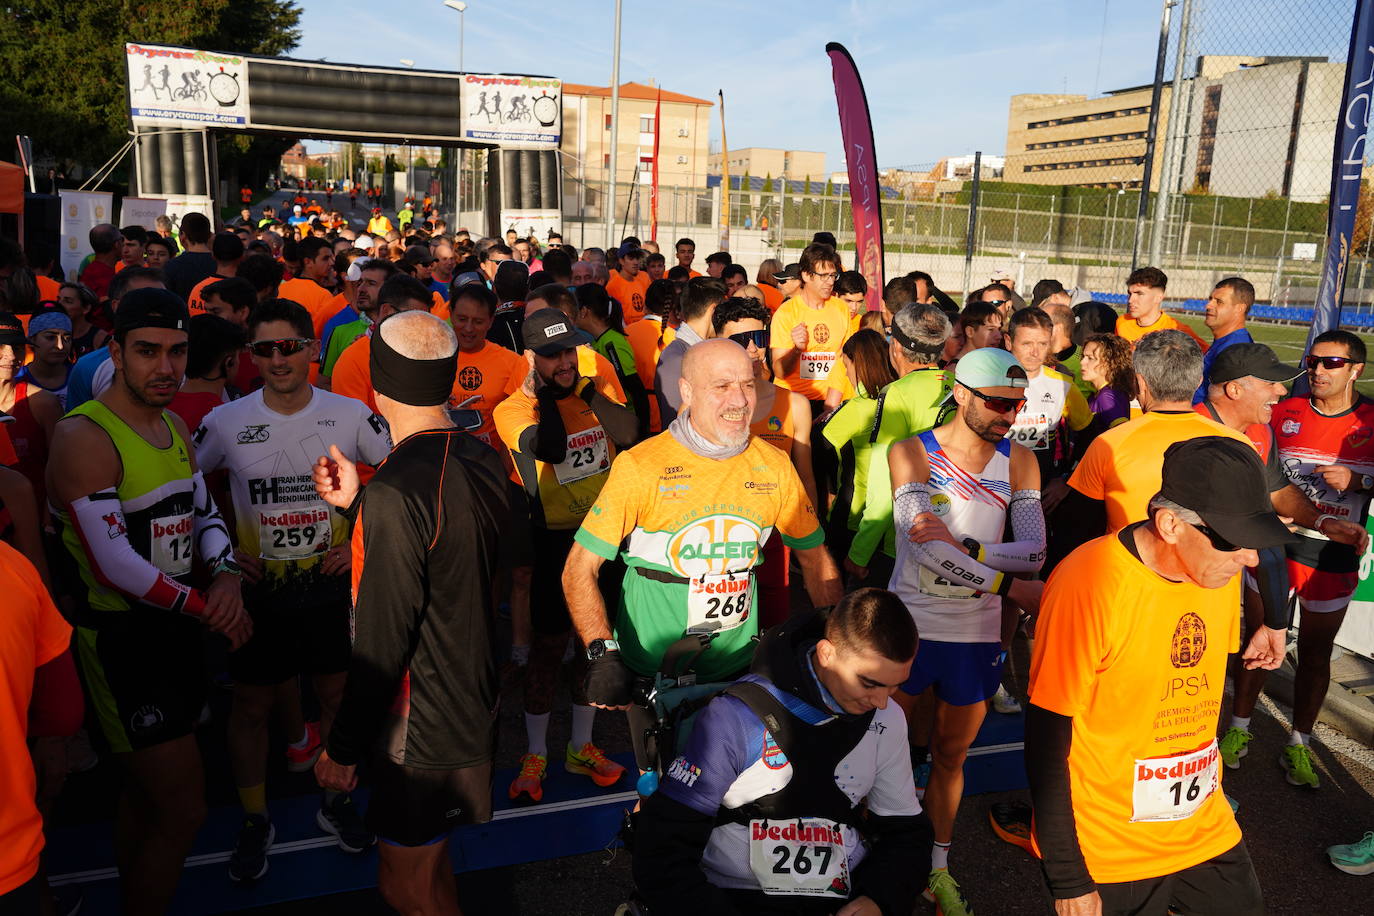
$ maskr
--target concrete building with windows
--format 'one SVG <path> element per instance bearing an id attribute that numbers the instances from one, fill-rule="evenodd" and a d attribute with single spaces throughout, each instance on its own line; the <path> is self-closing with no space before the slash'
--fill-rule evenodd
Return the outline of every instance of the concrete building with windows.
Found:
<path id="1" fill-rule="evenodd" d="M 1319 58 L 1201 55 L 1181 91 L 1174 191 L 1207 190 L 1218 195 L 1256 197 L 1272 194 L 1302 201 L 1321 201 L 1329 191 L 1332 144 L 1346 66 Z M 1083 95 L 1031 94 L 1012 96 L 1008 118 L 1005 181 L 1088 187 L 1138 188 L 1141 182 L 1152 91 L 1150 85 L 1119 90 L 1091 99 Z M 1150 191 L 1158 191 L 1163 170 L 1172 86 L 1163 86 Z"/>
<path id="2" fill-rule="evenodd" d="M 750 176 L 784 178 L 795 181 L 801 181 L 809 177 L 814 181 L 823 182 L 825 178 L 825 154 L 821 152 L 749 147 L 729 150 L 728 162 L 730 175 L 739 176 L 747 172 Z M 717 151 L 710 154 L 709 169 L 712 175 L 721 175 L 723 155 Z"/>
<path id="3" fill-rule="evenodd" d="M 620 86 L 616 176 L 622 200 L 638 166 L 640 183 L 647 187 L 651 183 L 655 106 L 661 101 L 661 130 L 659 140 L 659 188 L 705 188 L 708 171 L 709 132 L 713 103 L 707 100 L 630 81 Z M 560 150 L 563 162 L 563 190 L 565 214 L 597 209 L 610 173 L 611 125 L 611 88 L 563 83 L 564 120 Z"/>

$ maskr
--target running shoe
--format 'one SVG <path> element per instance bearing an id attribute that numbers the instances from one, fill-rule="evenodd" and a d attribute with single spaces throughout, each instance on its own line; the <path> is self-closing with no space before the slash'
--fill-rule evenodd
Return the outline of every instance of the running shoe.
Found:
<path id="1" fill-rule="evenodd" d="M 1309 747 L 1303 744 L 1285 746 L 1278 759 L 1279 764 L 1285 771 L 1287 781 L 1292 785 L 1317 789 L 1321 782 L 1315 771 L 1313 757 Z"/>
<path id="2" fill-rule="evenodd" d="M 1348 874 L 1360 876 L 1374 874 L 1374 830 L 1365 833 L 1361 840 L 1353 844 L 1335 845 L 1326 850 L 1332 864 L 1340 870 Z"/>
<path id="3" fill-rule="evenodd" d="M 233 882 L 250 882 L 258 880 L 268 871 L 269 863 L 267 854 L 275 839 L 275 829 L 267 816 L 251 813 L 246 815 L 238 837 L 237 843 L 229 859 L 229 875 Z"/>
<path id="4" fill-rule="evenodd" d="M 1004 686 L 999 686 L 992 700 L 993 709 L 998 713 L 1011 715 L 1023 712 L 1022 706 L 1017 698 L 1011 695 Z"/>
<path id="5" fill-rule="evenodd" d="M 317 824 L 324 831 L 335 836 L 339 848 L 348 853 L 360 853 L 376 844 L 376 836 L 372 831 L 368 830 L 348 793 L 340 793 L 331 802 L 323 798 L 316 818 Z"/>
<path id="6" fill-rule="evenodd" d="M 567 749 L 565 760 L 566 772 L 589 776 L 598 787 L 608 787 L 615 784 L 625 772 L 624 767 L 608 759 L 600 748 L 589 742 L 576 752 L 570 744 Z"/>
<path id="7" fill-rule="evenodd" d="M 522 757 L 519 774 L 509 787 L 508 793 L 510 800 L 519 800 L 521 795 L 528 796 L 528 801 L 537 802 L 542 801 L 542 782 L 545 776 L 547 767 L 547 755 L 528 753 Z"/>
<path id="8" fill-rule="evenodd" d="M 1250 731 L 1236 726 L 1231 726 L 1221 740 L 1219 749 L 1221 758 L 1226 767 L 1233 769 L 1238 769 L 1240 765 L 1240 759 L 1246 756 L 1248 752 L 1248 743 L 1253 739 L 1253 735 Z"/>
<path id="9" fill-rule="evenodd" d="M 923 898 L 936 904 L 936 916 L 973 916 L 973 911 L 955 879 L 950 875 L 947 869 L 933 869 L 930 873 L 927 889 L 923 892 Z"/>
<path id="10" fill-rule="evenodd" d="M 918 765 L 913 768 L 913 773 L 915 785 L 915 793 L 918 798 L 923 799 L 925 790 L 928 784 L 931 774 L 931 763 L 927 761 Z"/>
<path id="11" fill-rule="evenodd" d="M 286 749 L 287 767 L 290 772 L 299 773 L 311 771 L 320 756 L 323 748 L 320 730 L 318 723 L 305 722 L 305 747 L 298 749 L 288 745 Z"/>
<path id="12" fill-rule="evenodd" d="M 995 803 L 989 807 L 989 822 L 996 836 L 1005 842 L 1019 847 L 1032 855 L 1036 854 L 1032 846 L 1030 833 L 1032 812 L 1030 805 L 1024 802 L 1016 801 L 1007 803 Z"/>

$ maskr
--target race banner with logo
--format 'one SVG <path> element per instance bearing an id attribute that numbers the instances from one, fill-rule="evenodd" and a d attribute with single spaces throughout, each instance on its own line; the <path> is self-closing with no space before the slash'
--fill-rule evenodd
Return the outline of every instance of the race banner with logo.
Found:
<path id="1" fill-rule="evenodd" d="M 840 43 L 827 43 L 826 50 L 831 60 L 848 176 L 857 255 L 856 262 L 867 283 L 867 305 L 870 310 L 880 309 L 883 286 L 883 244 L 878 177 L 870 112 L 862 82 L 854 62 L 848 51 Z"/>
<path id="2" fill-rule="evenodd" d="M 188 49 L 126 43 L 130 112 L 136 126 L 157 125 L 181 127 L 248 126 L 248 62 L 243 56 Z"/>
<path id="3" fill-rule="evenodd" d="M 102 223 L 111 223 L 113 219 L 112 194 L 108 192 L 86 192 L 62 189 L 60 193 L 61 215 L 60 263 L 66 277 L 77 278 L 81 264 L 86 256 L 92 253 L 89 240 L 89 230 Z"/>
<path id="4" fill-rule="evenodd" d="M 536 237 L 543 244 L 550 232 L 561 232 L 561 210 L 523 209 L 501 209 L 499 213 L 499 225 L 503 236 L 506 229 L 514 229 L 520 238 Z"/>
<path id="5" fill-rule="evenodd" d="M 462 140 L 498 145 L 504 148 L 557 149 L 560 143 L 562 120 L 562 81 L 556 78 L 497 74 L 463 74 L 462 79 Z"/>
<path id="6" fill-rule="evenodd" d="M 1366 154 L 1366 142 L 1374 96 L 1374 0 L 1357 0 L 1348 55 L 1346 77 L 1335 138 L 1328 222 L 1327 247 L 1315 305 L 1315 315 L 1307 340 L 1307 348 L 1318 335 L 1339 326 L 1341 306 L 1345 285 L 1347 264 L 1351 250 Z"/>
<path id="7" fill-rule="evenodd" d="M 140 198 L 126 197 L 121 202 L 120 215 L 118 225 L 123 226 L 141 226 L 150 230 L 155 227 L 157 218 L 166 214 L 167 210 L 167 198 Z"/>

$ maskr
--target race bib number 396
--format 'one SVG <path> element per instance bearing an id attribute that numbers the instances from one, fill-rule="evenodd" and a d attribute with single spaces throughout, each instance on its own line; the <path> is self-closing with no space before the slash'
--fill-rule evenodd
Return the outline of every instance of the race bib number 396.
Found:
<path id="1" fill-rule="evenodd" d="M 835 364 L 837 357 L 837 353 L 826 351 L 803 351 L 800 362 L 799 377 L 804 380 L 822 380 L 826 378 Z"/>
<path id="2" fill-rule="evenodd" d="M 1167 757 L 1138 759 L 1134 763 L 1132 782 L 1133 811 L 1131 821 L 1168 821 L 1185 819 L 1193 815 L 1219 787 L 1219 753 L 1215 739 L 1199 750 Z"/>
<path id="3" fill-rule="evenodd" d="M 832 822 L 817 818 L 801 818 L 796 820 L 774 821 L 755 819 L 750 822 L 750 868 L 764 893 L 773 896 L 798 896 L 847 898 L 850 890 L 848 862 L 841 828 Z"/>

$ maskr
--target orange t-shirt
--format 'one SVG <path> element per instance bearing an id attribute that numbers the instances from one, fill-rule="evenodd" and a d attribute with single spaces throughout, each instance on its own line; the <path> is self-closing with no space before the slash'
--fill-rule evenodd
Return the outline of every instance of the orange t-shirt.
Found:
<path id="1" fill-rule="evenodd" d="M 655 373 L 658 359 L 668 341 L 663 338 L 672 336 L 670 328 L 666 335 L 661 316 L 646 315 L 646 319 L 626 328 L 625 333 L 634 355 L 636 371 L 649 394 L 650 416 L 650 431 L 655 433 L 661 431 L 661 418 L 657 399 L 654 395 Z"/>
<path id="2" fill-rule="evenodd" d="M 632 280 L 628 279 L 619 271 L 614 271 L 606 285 L 607 293 L 619 302 L 621 306 L 625 329 L 643 319 L 645 312 L 644 301 L 650 281 L 647 272 L 640 270 Z"/>
<path id="3" fill-rule="evenodd" d="M 1098 436 L 1089 446 L 1083 458 L 1068 480 L 1070 486 L 1087 496 L 1105 502 L 1107 529 L 1112 533 L 1133 522 L 1145 520 L 1148 501 L 1160 490 L 1163 457 L 1169 446 L 1175 443 L 1205 436 L 1220 436 L 1251 444 L 1247 437 L 1190 409 L 1178 412 L 1148 412 L 1139 417 L 1118 425 Z"/>
<path id="4" fill-rule="evenodd" d="M 39 294 L 40 302 L 45 301 L 57 301 L 60 291 L 60 283 L 52 278 L 46 276 L 35 274 L 35 279 Z"/>
<path id="5" fill-rule="evenodd" d="M 450 402 L 450 407 L 458 407 L 460 403 L 475 396 L 477 400 L 467 405 L 467 409 L 477 410 L 482 415 L 483 425 L 472 434 L 501 452 L 505 451 L 497 436 L 492 414 L 496 406 L 521 387 L 527 372 L 527 363 L 525 359 L 509 350 L 487 340 L 477 353 L 458 352 L 458 371 Z"/>
<path id="6" fill-rule="evenodd" d="M 203 313 L 205 309 L 203 292 L 206 287 L 227 278 L 212 274 L 196 284 L 187 297 L 187 307 L 192 314 Z"/>
<path id="7" fill-rule="evenodd" d="M 793 441 L 794 424 L 797 420 L 792 413 L 792 391 L 776 383 L 773 387 L 774 396 L 769 415 L 751 424 L 751 434 L 777 447 L 790 457 Z M 811 423 L 809 414 L 802 422 Z"/>
<path id="8" fill-rule="evenodd" d="M 377 410 L 375 395 L 370 376 L 370 336 L 362 335 L 345 349 L 336 360 L 331 380 L 331 389 L 334 393 L 359 400 L 376 414 Z"/>
<path id="9" fill-rule="evenodd" d="M 599 388 L 608 388 L 614 392 L 616 400 L 622 404 L 626 403 L 626 398 L 617 373 L 609 361 L 589 345 L 578 345 L 578 372 L 581 377 L 597 379 Z"/>
<path id="10" fill-rule="evenodd" d="M 437 290 L 432 293 L 432 300 L 431 313 L 438 317 L 448 323 L 451 319 L 450 307 Z"/>
<path id="11" fill-rule="evenodd" d="M 774 315 L 770 328 L 771 346 L 775 352 L 793 347 L 792 328 L 798 324 L 805 324 L 808 332 L 808 342 L 797 364 L 787 376 L 775 381 L 813 401 L 822 401 L 826 394 L 826 380 L 834 366 L 840 362 L 840 351 L 847 337 L 850 324 L 849 310 L 843 300 L 833 296 L 819 308 L 812 308 L 798 295 L 782 304 Z"/>
<path id="12" fill-rule="evenodd" d="M 310 312 L 315 329 L 315 335 L 317 339 L 328 321 L 339 309 L 334 306 L 335 294 L 318 283 L 307 278 L 295 278 L 280 283 L 278 297 L 298 302 Z"/>
<path id="13" fill-rule="evenodd" d="M 1239 650 L 1240 575 L 1219 589 L 1206 589 L 1189 582 L 1170 582 L 1146 567 L 1113 533 L 1080 546 L 1051 574 L 1042 599 L 1030 674 L 1029 702 L 1072 720 L 1072 743 L 1068 761 L 1077 837 L 1089 872 L 1096 883 L 1144 880 L 1178 872 L 1228 851 L 1242 836 L 1221 788 L 1222 768 L 1214 736 L 1222 703 L 1228 653 Z"/>
<path id="14" fill-rule="evenodd" d="M 775 313 L 783 303 L 784 299 L 781 290 L 776 287 L 766 283 L 758 283 L 757 286 L 763 295 L 765 307 L 769 310 L 770 313 Z"/>
<path id="15" fill-rule="evenodd" d="M 44 843 L 42 818 L 35 803 L 37 785 L 26 742 L 35 670 L 59 656 L 70 647 L 72 629 L 59 614 L 34 567 L 20 552 L 0 541 L 0 594 L 5 594 L 5 613 L 0 614 L 0 754 L 7 764 L 0 768 L 0 837 L 0 895 L 6 894 L 30 880 L 36 873 Z"/>
<path id="16" fill-rule="evenodd" d="M 1162 313 L 1156 322 L 1147 327 L 1142 327 L 1133 319 L 1124 315 L 1119 317 L 1116 324 L 1115 333 L 1133 344 L 1148 334 L 1158 331 L 1172 329 L 1181 331 L 1194 339 L 1205 353 L 1209 346 L 1186 324 L 1179 321 L 1167 313 Z"/>

